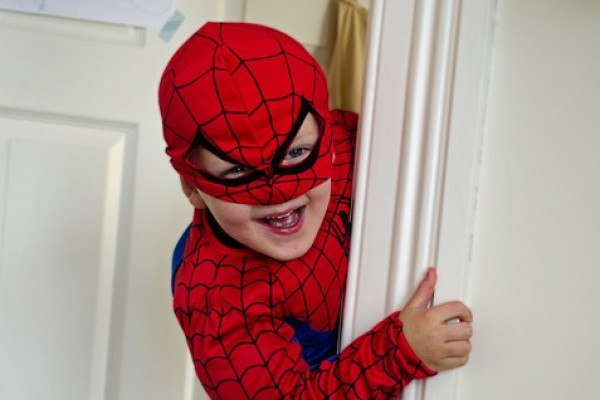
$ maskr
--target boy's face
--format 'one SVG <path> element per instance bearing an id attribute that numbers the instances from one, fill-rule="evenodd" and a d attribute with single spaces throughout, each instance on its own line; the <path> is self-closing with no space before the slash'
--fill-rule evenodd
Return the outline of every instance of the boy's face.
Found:
<path id="1" fill-rule="evenodd" d="M 329 202 L 332 181 L 328 180 L 299 196 L 281 204 L 259 205 L 241 204 L 223 200 L 209 195 L 198 189 L 198 192 L 220 226 L 228 235 L 249 248 L 275 259 L 284 261 L 296 258 L 306 253 L 314 241 L 322 222 Z M 320 127 L 313 115 L 309 113 L 288 149 L 282 162 L 287 168 L 302 163 L 314 151 L 320 135 Z M 199 148 L 191 154 L 191 161 L 199 168 L 217 177 L 227 179 L 237 179 L 254 172 L 248 167 L 237 165 L 222 159 L 204 148 Z"/>

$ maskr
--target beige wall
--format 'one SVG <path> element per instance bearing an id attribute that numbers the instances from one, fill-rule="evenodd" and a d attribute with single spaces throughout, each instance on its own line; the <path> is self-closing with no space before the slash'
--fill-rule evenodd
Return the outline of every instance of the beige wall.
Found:
<path id="1" fill-rule="evenodd" d="M 599 396 L 598 376 L 600 353 L 600 2 L 593 0 L 499 0 L 498 23 L 496 31 L 480 183 L 480 192 L 469 295 L 469 302 L 476 314 L 476 336 L 471 364 L 460 373 L 458 400 L 593 399 Z"/>

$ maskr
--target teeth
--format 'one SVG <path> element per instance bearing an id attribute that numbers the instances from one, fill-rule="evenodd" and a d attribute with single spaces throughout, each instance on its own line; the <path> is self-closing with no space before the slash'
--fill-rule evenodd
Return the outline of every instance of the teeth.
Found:
<path id="1" fill-rule="evenodd" d="M 270 220 L 279 219 L 283 219 L 288 217 L 296 210 L 293 210 L 283 215 L 278 216 L 266 217 L 266 219 Z"/>
<path id="2" fill-rule="evenodd" d="M 298 209 L 289 212 L 284 215 L 273 217 L 268 217 L 264 219 L 270 226 L 281 229 L 288 228 L 295 226 L 298 222 L 300 213 Z"/>

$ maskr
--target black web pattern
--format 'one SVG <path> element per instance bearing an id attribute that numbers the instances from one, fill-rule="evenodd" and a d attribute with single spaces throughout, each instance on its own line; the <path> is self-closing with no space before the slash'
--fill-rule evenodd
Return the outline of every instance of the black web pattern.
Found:
<path id="1" fill-rule="evenodd" d="M 242 203 L 263 204 L 280 203 L 292 199 L 330 178 L 331 137 L 326 129 L 310 166 L 297 170 L 284 171 L 277 165 L 273 165 L 274 157 L 291 136 L 304 104 L 308 103 L 318 118 L 323 120 L 327 113 L 327 99 L 326 78 L 315 60 L 298 44 L 286 36 L 267 28 L 254 27 L 249 33 L 263 38 L 255 43 L 255 49 L 239 37 L 234 37 L 228 24 L 217 24 L 212 31 L 197 33 L 174 57 L 164 74 L 161 86 L 161 103 L 165 134 L 174 167 L 186 178 L 210 195 Z M 256 169 L 258 173 L 248 182 L 244 180 L 226 184 L 210 178 L 187 160 L 186 155 L 194 143 L 205 142 L 216 154 L 229 161 Z M 190 61 L 200 51 L 209 55 L 194 63 Z"/>

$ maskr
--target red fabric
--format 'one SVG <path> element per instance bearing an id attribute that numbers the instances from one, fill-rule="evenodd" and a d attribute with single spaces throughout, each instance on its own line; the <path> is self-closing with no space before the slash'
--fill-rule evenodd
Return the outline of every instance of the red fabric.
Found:
<path id="1" fill-rule="evenodd" d="M 175 169 L 190 182 L 207 194 L 228 201 L 245 204 L 278 204 L 292 199 L 331 178 L 331 135 L 328 129 L 323 130 L 319 148 L 315 150 L 316 160 L 301 171 L 282 168 L 278 155 L 283 155 L 300 122 L 298 117 L 305 106 L 309 108 L 325 128 L 329 126 L 328 97 L 325 75 L 316 61 L 298 42 L 277 30 L 259 25 L 243 23 L 208 23 L 201 28 L 180 47 L 168 64 L 162 77 L 159 92 L 159 101 L 168 153 Z M 252 181 L 226 182 L 215 179 L 191 163 L 188 158 L 191 148 L 200 142 L 226 161 L 249 167 L 258 172 Z"/>
<path id="2" fill-rule="evenodd" d="M 345 282 L 350 233 L 349 223 L 352 169 L 356 114 L 333 112 L 331 126 L 336 154 L 332 177 L 332 196 L 325 218 L 313 246 L 303 257 L 287 262 L 274 261 L 250 250 L 227 247 L 214 236 L 203 211 L 197 211 L 186 247 L 183 263 L 175 278 L 174 310 L 186 337 L 197 374 L 208 394 L 215 399 L 394 399 L 412 379 L 426 377 L 433 374 L 415 355 L 404 338 L 401 322 L 394 313 L 344 349 L 334 361 L 324 361 L 312 372 L 302 357 L 302 348 L 293 339 L 294 331 L 284 320 L 289 317 L 308 322 L 313 329 L 332 330 L 337 324 Z"/>

